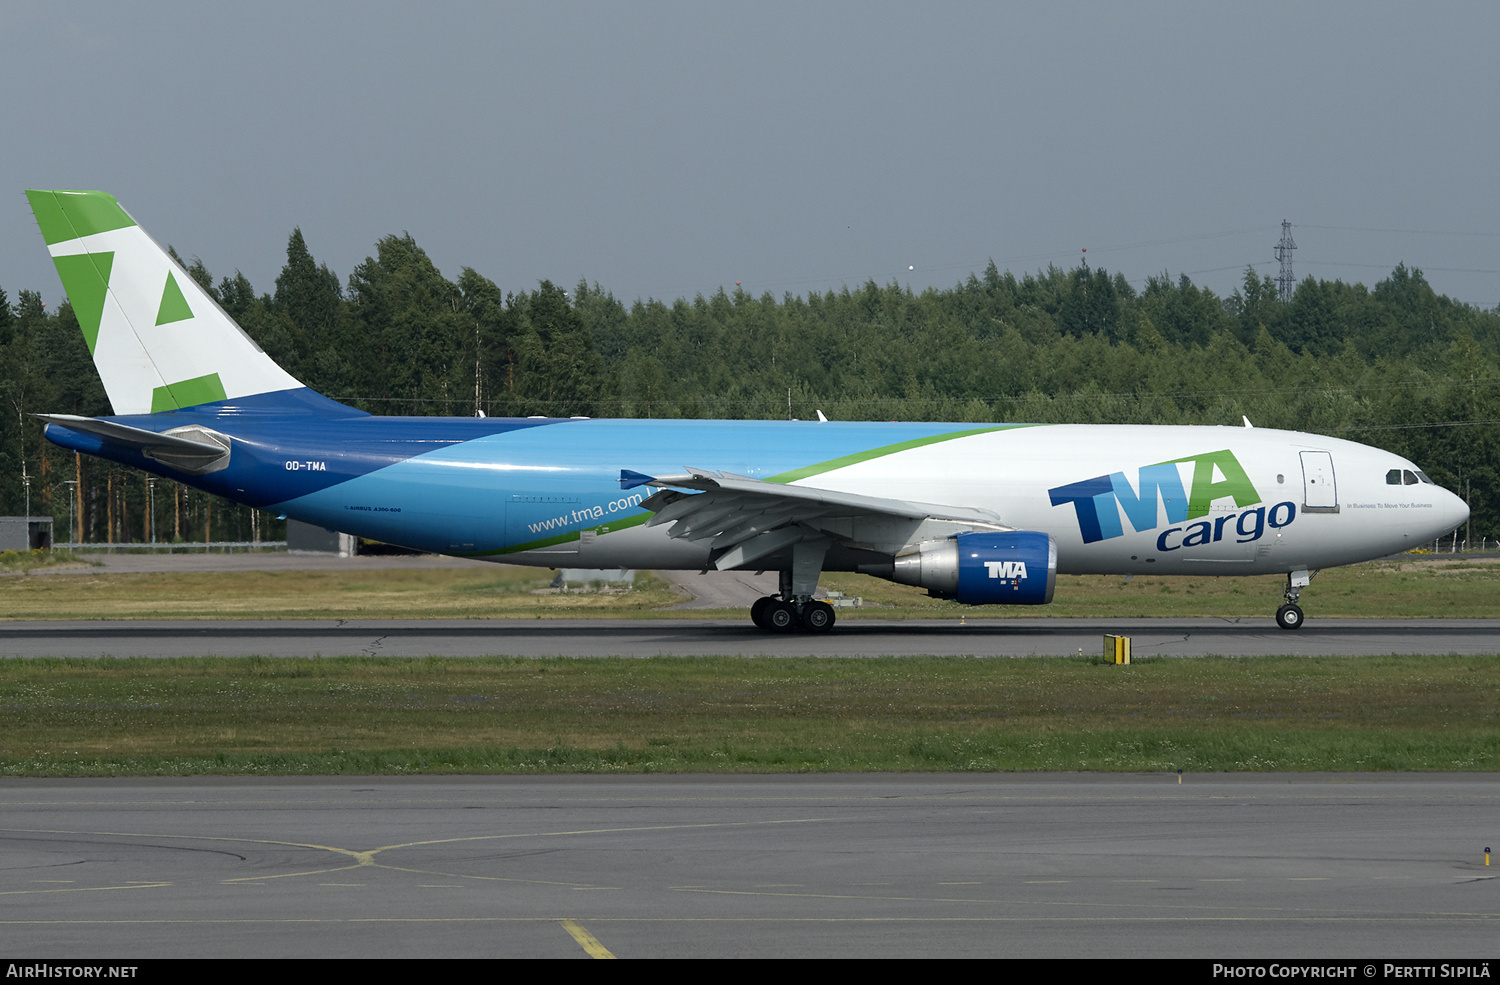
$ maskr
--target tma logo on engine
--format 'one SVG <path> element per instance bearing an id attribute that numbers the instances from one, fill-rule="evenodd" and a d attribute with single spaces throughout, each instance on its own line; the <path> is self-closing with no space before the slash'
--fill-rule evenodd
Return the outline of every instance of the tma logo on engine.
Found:
<path id="1" fill-rule="evenodd" d="M 1241 544 L 1260 539 L 1268 526 L 1281 528 L 1295 519 L 1296 507 L 1288 501 L 1269 508 L 1245 509 L 1260 503 L 1262 499 L 1232 451 L 1223 450 L 1141 467 L 1135 488 L 1122 471 L 1049 489 L 1052 506 L 1073 503 L 1084 544 L 1123 536 L 1122 511 L 1137 533 L 1157 529 L 1163 513 L 1168 523 L 1179 524 L 1208 515 L 1215 500 L 1232 498 L 1236 508 L 1246 512 L 1216 516 L 1214 520 L 1168 529 L 1158 539 L 1158 550 L 1167 551 L 1221 541 L 1228 535 Z M 1191 464 L 1190 494 L 1184 484 L 1181 466 Z M 1170 543 L 1180 531 L 1183 535 L 1179 543 Z"/>

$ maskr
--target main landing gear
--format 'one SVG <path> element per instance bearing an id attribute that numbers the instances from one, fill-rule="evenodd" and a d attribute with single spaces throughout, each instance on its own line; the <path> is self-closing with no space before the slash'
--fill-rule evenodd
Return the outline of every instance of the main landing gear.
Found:
<path id="1" fill-rule="evenodd" d="M 757 627 L 774 632 L 787 632 L 800 631 L 814 633 L 825 633 L 832 629 L 836 620 L 833 608 L 825 602 L 810 599 L 786 599 L 776 596 L 768 596 L 758 599 L 751 607 L 751 618 Z"/>
<path id="2" fill-rule="evenodd" d="M 1287 586 L 1284 595 L 1286 603 L 1278 609 L 1275 619 L 1279 627 L 1285 630 L 1297 630 L 1304 624 L 1304 614 L 1300 607 L 1296 604 L 1300 596 L 1300 591 L 1309 584 L 1312 576 L 1308 570 L 1301 569 L 1288 573 Z"/>
<path id="3" fill-rule="evenodd" d="M 832 629 L 836 620 L 833 608 L 826 603 L 813 599 L 829 542 L 826 538 L 809 538 L 793 543 L 791 553 L 791 567 L 779 572 L 779 590 L 777 594 L 758 599 L 751 608 L 751 617 L 756 626 L 767 631 L 783 633 L 798 631 L 822 634 Z"/>

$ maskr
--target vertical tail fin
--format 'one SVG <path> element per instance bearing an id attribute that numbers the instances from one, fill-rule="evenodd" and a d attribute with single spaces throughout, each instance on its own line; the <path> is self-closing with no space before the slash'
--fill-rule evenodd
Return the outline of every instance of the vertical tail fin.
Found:
<path id="1" fill-rule="evenodd" d="M 116 415 L 153 413 L 229 399 L 299 388 L 303 385 L 272 361 L 163 248 L 150 238 L 110 195 L 100 191 L 28 190 L 27 195 Z"/>

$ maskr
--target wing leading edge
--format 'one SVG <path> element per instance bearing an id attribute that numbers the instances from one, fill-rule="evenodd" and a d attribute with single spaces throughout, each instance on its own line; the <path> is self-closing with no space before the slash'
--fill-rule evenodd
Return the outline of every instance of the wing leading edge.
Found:
<path id="1" fill-rule="evenodd" d="M 971 531 L 1012 531 L 990 510 L 905 501 L 806 486 L 764 481 L 731 473 L 690 468 L 683 474 L 654 477 L 626 470 L 621 473 L 621 486 L 651 485 L 659 490 L 640 504 L 655 514 L 646 525 L 671 524 L 668 537 L 709 542 L 711 566 L 719 570 L 747 568 L 770 556 L 790 551 L 795 555 L 814 551 L 820 555 L 832 544 L 894 557 L 913 549 L 920 543 Z"/>

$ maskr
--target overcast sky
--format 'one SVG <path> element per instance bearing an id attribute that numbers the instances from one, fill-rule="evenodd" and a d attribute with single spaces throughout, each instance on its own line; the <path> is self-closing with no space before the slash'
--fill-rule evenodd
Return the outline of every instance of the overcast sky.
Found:
<path id="1" fill-rule="evenodd" d="M 222 276 L 240 268 L 259 292 L 273 291 L 291 228 L 300 225 L 312 254 L 345 279 L 383 234 L 409 231 L 448 278 L 469 265 L 510 291 L 589 278 L 625 301 L 709 294 L 721 286 L 777 295 L 875 282 L 947 287 L 994 262 L 1019 274 L 1088 259 L 1141 285 L 1154 273 L 1185 274 L 1223 296 L 1236 289 L 1248 264 L 1274 277 L 1281 219 L 1294 223 L 1296 275 L 1376 284 L 1398 262 L 1422 268 L 1438 291 L 1487 308 L 1500 305 L 1500 112 L 1496 108 L 1500 4 L 1294 3 L 561 3 L 118 3 L 0 0 L 0 287 L 37 289 L 53 304 L 61 290 L 21 190 L 31 187 L 111 191 L 149 233 Z"/>

